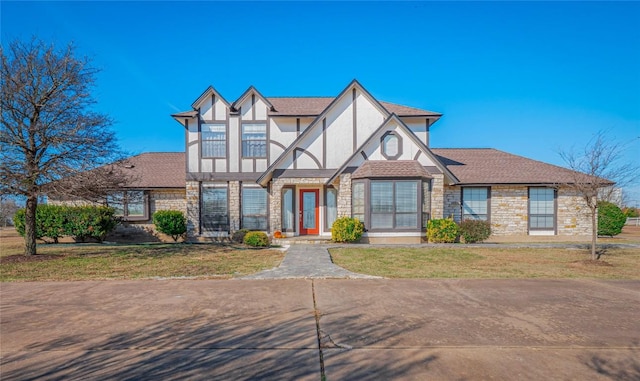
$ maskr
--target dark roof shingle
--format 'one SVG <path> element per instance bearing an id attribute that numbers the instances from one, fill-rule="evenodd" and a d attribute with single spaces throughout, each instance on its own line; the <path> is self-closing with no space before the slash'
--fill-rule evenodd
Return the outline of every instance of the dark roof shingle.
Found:
<path id="1" fill-rule="evenodd" d="M 140 154 L 127 159 L 127 163 L 125 170 L 130 172 L 134 181 L 126 186 L 129 188 L 185 188 L 186 184 L 186 179 L 185 154 L 182 152 L 150 152 Z"/>
<path id="2" fill-rule="evenodd" d="M 412 160 L 384 160 L 378 161 L 366 160 L 351 176 L 352 179 L 370 178 L 414 178 L 418 177 L 423 178 L 430 178 L 432 177 L 428 172 L 418 161 Z"/>
<path id="3" fill-rule="evenodd" d="M 515 155 L 499 150 L 486 148 L 478 149 L 450 148 L 444 149 L 430 149 L 446 167 L 457 177 L 461 184 L 564 184 L 572 182 L 576 177 L 576 172 L 557 166 Z"/>
<path id="4" fill-rule="evenodd" d="M 276 111 L 272 111 L 268 114 L 275 116 L 279 115 L 286 116 L 317 116 L 336 98 L 332 97 L 267 97 L 267 99 L 273 106 Z M 399 116 L 441 116 L 441 114 L 435 112 L 396 104 L 382 101 L 381 105 L 391 113 L 395 113 Z"/>

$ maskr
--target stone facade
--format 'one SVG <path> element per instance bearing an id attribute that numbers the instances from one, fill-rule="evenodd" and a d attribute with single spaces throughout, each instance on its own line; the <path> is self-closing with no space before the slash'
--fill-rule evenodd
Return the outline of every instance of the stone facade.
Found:
<path id="1" fill-rule="evenodd" d="M 528 187 L 524 186 L 491 186 L 490 215 L 492 235 L 528 235 Z"/>
<path id="2" fill-rule="evenodd" d="M 337 204 L 337 218 L 346 217 L 351 217 L 352 209 L 352 195 L 351 178 L 351 174 L 342 174 L 339 178 L 339 182 L 336 186 L 336 189 L 338 189 Z"/>
<path id="3" fill-rule="evenodd" d="M 444 174 L 434 174 L 433 176 L 431 192 L 431 219 L 439 219 L 444 218 L 444 178 Z"/>
<path id="4" fill-rule="evenodd" d="M 241 212 L 241 183 L 238 181 L 229 181 L 228 186 L 228 191 L 229 219 L 231 233 L 235 231 L 240 230 Z"/>
<path id="5" fill-rule="evenodd" d="M 277 230 L 282 232 L 282 220 L 281 216 L 282 200 L 282 189 L 284 186 L 291 185 L 303 188 L 306 186 L 310 188 L 318 188 L 321 190 L 320 195 L 321 201 L 323 198 L 322 193 L 325 188 L 324 184 L 329 178 L 309 178 L 279 178 L 273 179 L 270 189 L 269 206 L 269 227 L 272 232 Z"/>
<path id="6" fill-rule="evenodd" d="M 200 235 L 200 183 L 196 181 L 186 181 L 186 205 L 187 215 L 186 213 L 187 221 L 187 236 L 193 236 Z"/>
<path id="7" fill-rule="evenodd" d="M 590 210 L 585 201 L 575 190 L 564 188 L 560 188 L 558 192 L 557 225 L 558 235 L 567 236 L 590 236 L 592 227 Z"/>
<path id="8" fill-rule="evenodd" d="M 443 194 L 444 214 L 443 218 L 453 218 L 458 224 L 461 220 L 461 188 L 457 186 L 451 186 L 445 185 Z"/>

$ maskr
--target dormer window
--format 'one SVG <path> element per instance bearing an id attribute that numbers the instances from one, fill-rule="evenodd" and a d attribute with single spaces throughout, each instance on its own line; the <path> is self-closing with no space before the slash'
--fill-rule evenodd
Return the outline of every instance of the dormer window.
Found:
<path id="1" fill-rule="evenodd" d="M 242 124 L 242 157 L 247 158 L 266 158 L 267 154 L 266 124 Z"/>
<path id="2" fill-rule="evenodd" d="M 202 135 L 202 157 L 213 157 L 220 158 L 226 157 L 226 124 L 204 124 L 202 127 L 201 137 Z"/>
<path id="3" fill-rule="evenodd" d="M 397 159 L 401 156 L 402 152 L 402 142 L 401 137 L 392 131 L 388 131 L 382 136 L 381 141 L 381 146 L 382 154 L 385 158 L 389 160 L 393 160 Z"/>

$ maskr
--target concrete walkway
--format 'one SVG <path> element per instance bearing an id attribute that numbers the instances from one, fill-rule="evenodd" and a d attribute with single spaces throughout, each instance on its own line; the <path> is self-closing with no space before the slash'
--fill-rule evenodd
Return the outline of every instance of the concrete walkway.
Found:
<path id="1" fill-rule="evenodd" d="M 289 246 L 285 257 L 279 267 L 264 271 L 241 278 L 239 279 L 286 279 L 317 278 L 326 279 L 331 278 L 372 279 L 380 277 L 354 273 L 338 266 L 333 263 L 328 252 L 328 246 L 322 245 L 297 244 Z"/>

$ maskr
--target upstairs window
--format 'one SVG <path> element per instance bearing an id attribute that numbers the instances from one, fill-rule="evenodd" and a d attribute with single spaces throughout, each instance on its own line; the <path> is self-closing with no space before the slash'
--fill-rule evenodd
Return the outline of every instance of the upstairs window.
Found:
<path id="1" fill-rule="evenodd" d="M 267 154 L 266 124 L 242 124 L 242 156 L 246 158 L 266 158 Z"/>
<path id="2" fill-rule="evenodd" d="M 488 204 L 490 188 L 486 187 L 466 187 L 462 189 L 462 220 L 488 220 Z"/>
<path id="3" fill-rule="evenodd" d="M 402 139 L 396 133 L 392 131 L 388 131 L 382 136 L 381 141 L 381 146 L 382 154 L 386 159 L 390 160 L 394 160 L 399 158 L 402 154 Z"/>
<path id="4" fill-rule="evenodd" d="M 202 151 L 202 157 L 213 157 L 215 158 L 226 157 L 226 124 L 203 124 L 201 133 Z"/>

